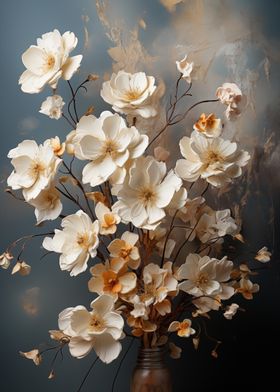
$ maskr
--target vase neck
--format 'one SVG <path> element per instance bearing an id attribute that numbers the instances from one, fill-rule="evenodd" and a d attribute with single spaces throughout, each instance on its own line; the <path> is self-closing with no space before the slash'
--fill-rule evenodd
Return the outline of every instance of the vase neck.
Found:
<path id="1" fill-rule="evenodd" d="M 165 362 L 166 348 L 161 348 L 163 347 L 157 348 L 146 348 L 140 347 L 138 353 L 137 364 L 137 368 L 164 368 L 166 367 Z"/>

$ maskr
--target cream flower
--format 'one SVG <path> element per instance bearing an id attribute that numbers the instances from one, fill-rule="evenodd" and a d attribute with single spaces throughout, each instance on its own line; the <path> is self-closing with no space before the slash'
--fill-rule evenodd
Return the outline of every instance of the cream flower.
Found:
<path id="1" fill-rule="evenodd" d="M 193 62 L 189 63 L 187 60 L 187 55 L 185 55 L 185 57 L 180 61 L 176 61 L 176 65 L 178 70 L 182 75 L 182 78 L 186 80 L 189 83 L 191 83 L 191 74 L 193 71 L 194 64 Z"/>
<path id="2" fill-rule="evenodd" d="M 168 329 L 169 332 L 177 332 L 177 335 L 180 337 L 189 337 L 194 334 L 195 334 L 195 330 L 192 328 L 191 327 L 192 322 L 188 319 L 185 319 L 181 322 L 177 321 L 173 321 L 170 325 Z"/>
<path id="3" fill-rule="evenodd" d="M 61 213 L 63 207 L 61 202 L 59 193 L 53 185 L 49 188 L 45 189 L 40 192 L 38 196 L 34 199 L 29 200 L 28 203 L 34 207 L 35 207 L 35 214 L 37 221 L 37 225 L 46 220 L 55 220 Z"/>
<path id="4" fill-rule="evenodd" d="M 99 222 L 99 231 L 101 235 L 106 235 L 115 233 L 117 229 L 117 223 L 118 225 L 120 221 L 120 217 L 117 214 L 112 212 L 106 205 L 100 202 L 98 202 L 95 208 L 95 213 L 97 218 Z"/>
<path id="5" fill-rule="evenodd" d="M 196 297 L 205 295 L 209 296 L 214 295 L 214 296 L 219 295 L 220 299 L 229 299 L 234 293 L 234 289 L 230 286 L 226 285 L 226 282 L 229 281 L 231 272 L 233 268 L 233 262 L 224 257 L 221 261 L 207 256 L 201 257 L 197 254 L 189 254 L 187 257 L 186 262 L 180 266 L 176 274 L 176 278 L 179 280 L 187 279 L 179 284 L 178 288 Z"/>
<path id="6" fill-rule="evenodd" d="M 83 358 L 93 349 L 101 360 L 106 363 L 110 363 L 117 358 L 121 350 L 121 344 L 117 341 L 121 338 L 124 324 L 123 318 L 118 313 L 114 311 L 114 302 L 110 296 L 103 295 L 92 301 L 91 306 L 92 310 L 88 311 L 84 306 L 78 306 L 66 309 L 60 313 L 58 322 L 60 330 L 67 335 L 70 336 L 69 349 L 72 356 L 78 358 Z"/>
<path id="7" fill-rule="evenodd" d="M 31 266 L 26 263 L 27 262 L 22 261 L 18 261 L 14 267 L 13 268 L 11 274 L 19 273 L 22 276 L 26 276 L 30 274 L 31 270 Z"/>
<path id="8" fill-rule="evenodd" d="M 114 301 L 117 300 L 119 295 L 127 294 L 133 290 L 136 286 L 137 282 L 137 278 L 136 274 L 132 272 L 128 272 L 127 267 L 127 263 L 122 259 L 112 259 L 110 262 L 106 261 L 105 265 L 100 263 L 93 266 L 90 270 L 92 277 L 88 283 L 88 287 L 90 292 L 94 292 L 100 295 L 103 294 L 107 294 L 113 297 Z"/>
<path id="9" fill-rule="evenodd" d="M 34 349 L 28 352 L 24 352 L 20 351 L 20 355 L 27 359 L 31 359 L 37 367 L 38 366 L 40 365 L 42 361 L 42 357 L 38 349 Z"/>
<path id="10" fill-rule="evenodd" d="M 146 306 L 153 304 L 159 313 L 163 315 L 170 312 L 171 310 L 170 302 L 166 303 L 164 302 L 169 294 L 176 292 L 178 283 L 174 277 L 172 271 L 172 263 L 168 262 L 163 265 L 163 268 L 160 268 L 157 264 L 151 263 L 145 266 L 143 272 L 144 289 L 144 293 L 140 297 L 142 302 L 144 302 Z M 165 307 L 162 309 L 161 303 Z M 167 304 L 167 310 L 165 308 Z"/>
<path id="11" fill-rule="evenodd" d="M 58 81 L 61 77 L 66 80 L 70 79 L 79 67 L 82 59 L 82 55 L 78 55 L 73 57 L 69 57 L 70 53 L 76 46 L 78 41 L 74 34 L 68 31 L 61 35 L 57 29 L 52 32 L 47 33 L 37 40 L 37 46 L 33 45 L 28 48 L 22 55 L 22 60 L 24 65 L 27 69 L 23 73 L 19 79 L 19 83 L 23 92 L 30 93 L 38 93 L 43 90 L 45 85 L 49 84 L 51 88 L 55 89 L 57 85 Z"/>
<path id="12" fill-rule="evenodd" d="M 89 257 L 95 257 L 97 253 L 97 249 L 99 244 L 98 234 L 99 230 L 99 225 L 97 220 L 93 223 L 87 214 L 80 210 L 79 211 L 62 219 L 61 225 L 64 230 L 57 230 L 56 228 L 53 238 L 46 237 L 43 242 L 43 246 L 46 250 L 61 253 L 59 261 L 61 270 L 65 270 L 70 271 L 70 276 L 75 276 L 83 272 L 87 269 L 87 264 Z"/>
<path id="13" fill-rule="evenodd" d="M 57 120 L 61 118 L 62 114 L 62 109 L 65 103 L 60 95 L 54 95 L 46 98 L 46 99 L 42 104 L 39 112 L 43 114 L 44 114 L 52 119 L 56 119 Z"/>
<path id="14" fill-rule="evenodd" d="M 245 102 L 245 98 L 242 94 L 241 90 L 240 89 L 236 84 L 232 83 L 224 83 L 222 86 L 217 89 L 216 94 L 217 98 L 224 104 L 227 105 L 226 113 L 226 117 L 231 120 L 240 115 L 242 107 L 244 106 Z"/>
<path id="15" fill-rule="evenodd" d="M 202 243 L 209 242 L 225 236 L 226 235 L 230 235 L 234 237 L 238 231 L 238 227 L 235 222 L 231 215 L 231 210 L 227 209 L 219 211 L 215 211 L 209 208 L 205 208 L 205 213 L 202 208 L 200 216 L 197 216 L 197 223 L 193 235 L 190 240 L 196 235 Z"/>
<path id="16" fill-rule="evenodd" d="M 47 188 L 53 180 L 58 167 L 61 162 L 61 159 L 57 158 L 49 144 L 47 143 L 38 146 L 36 142 L 32 140 L 25 140 L 9 152 L 8 157 L 13 159 L 11 162 L 14 167 L 14 170 L 7 180 L 8 186 L 15 190 L 22 189 L 24 198 L 28 201 L 37 197 L 41 191 Z"/>
<path id="17" fill-rule="evenodd" d="M 116 258 L 121 258 L 127 263 L 130 268 L 135 269 L 139 268 L 140 260 L 140 256 L 138 248 L 135 244 L 137 243 L 139 238 L 138 234 L 132 233 L 127 231 L 122 234 L 121 239 L 116 239 L 111 242 L 108 247 L 109 252 L 111 257 Z"/>
<path id="18" fill-rule="evenodd" d="M 235 303 L 233 303 L 227 307 L 225 312 L 223 314 L 226 319 L 231 320 L 233 317 L 237 312 L 239 308 L 239 305 Z"/>
<path id="19" fill-rule="evenodd" d="M 193 228 L 194 226 L 197 222 L 198 218 L 202 215 L 201 211 L 202 211 L 205 204 L 205 200 L 204 198 L 200 196 L 193 199 L 187 199 L 184 205 L 177 214 L 176 216 L 186 223 L 189 222 Z"/>
<path id="20" fill-rule="evenodd" d="M 56 136 L 53 138 L 47 139 L 44 144 L 46 144 L 50 145 L 53 150 L 54 154 L 59 157 L 65 152 L 65 142 L 61 143 L 59 138 L 60 137 Z"/>
<path id="21" fill-rule="evenodd" d="M 241 293 L 244 298 L 248 300 L 252 300 L 253 298 L 253 294 L 258 292 L 259 290 L 259 285 L 255 283 L 252 283 L 249 279 L 242 278 L 239 282 L 239 287 L 237 288 L 237 292 Z"/>
<path id="22" fill-rule="evenodd" d="M 216 187 L 221 187 L 226 184 L 232 182 L 232 179 L 238 177 L 242 174 L 242 167 L 246 166 L 250 157 L 250 156 L 247 152 L 242 150 L 238 151 L 237 144 L 221 138 L 207 139 L 196 132 L 192 132 L 191 137 L 183 137 L 180 142 L 180 150 L 185 159 L 181 159 L 177 161 L 175 172 L 178 176 L 187 181 L 194 182 L 200 177 Z"/>
<path id="23" fill-rule="evenodd" d="M 198 121 L 194 124 L 193 129 L 205 136 L 211 138 L 219 137 L 221 135 L 222 129 L 222 123 L 221 119 L 218 118 L 212 113 L 208 115 L 205 115 L 205 113 L 202 113 Z"/>
<path id="24" fill-rule="evenodd" d="M 101 114 L 99 119 L 92 115 L 82 117 L 77 125 L 76 134 L 73 139 L 73 143 L 75 147 L 75 154 L 77 158 L 92 161 L 86 165 L 83 170 L 83 183 L 89 183 L 93 187 L 101 184 L 107 180 L 120 169 L 123 168 L 128 159 L 133 159 L 142 155 L 146 148 L 148 143 L 148 137 L 145 135 L 140 135 L 138 131 L 135 127 L 128 128 L 124 119 L 117 114 L 113 114 L 107 111 Z"/>
<path id="25" fill-rule="evenodd" d="M 13 258 L 13 256 L 8 252 L 4 252 L 4 253 L 0 255 L 0 266 L 4 269 L 8 269 L 11 263 L 11 261 Z"/>
<path id="26" fill-rule="evenodd" d="M 151 76 L 147 76 L 144 72 L 140 72 L 131 74 L 121 70 L 117 74 L 113 73 L 110 80 L 103 83 L 102 89 L 100 94 L 104 101 L 112 105 L 115 111 L 126 114 L 139 115 L 142 117 L 147 118 L 155 116 L 157 113 L 152 104 L 152 96 L 156 89 L 155 82 L 155 78 Z"/>
<path id="27" fill-rule="evenodd" d="M 166 167 L 165 163 L 156 161 L 152 156 L 142 157 L 135 161 L 134 166 L 130 169 L 129 174 L 117 195 L 118 199 L 113 208 L 121 217 L 124 222 L 132 222 L 134 226 L 150 230 L 154 230 L 160 223 L 166 214 L 164 208 L 168 206 L 175 192 L 180 189 L 182 182 L 174 173 L 172 169 L 166 175 Z"/>
<path id="28" fill-rule="evenodd" d="M 269 262 L 272 254 L 268 251 L 267 247 L 262 247 L 257 253 L 255 257 L 255 259 L 263 263 Z"/>

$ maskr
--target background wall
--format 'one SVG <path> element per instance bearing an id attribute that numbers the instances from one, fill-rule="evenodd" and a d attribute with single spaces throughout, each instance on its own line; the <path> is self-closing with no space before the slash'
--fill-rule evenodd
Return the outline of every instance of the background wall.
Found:
<path id="1" fill-rule="evenodd" d="M 166 0 L 112 0 L 108 3 L 91 0 L 48 0 L 11 0 L 0 4 L 1 59 L 0 66 L 1 131 L 0 194 L 1 222 L 0 252 L 2 252 L 11 241 L 23 235 L 35 232 L 33 211 L 5 193 L 6 178 L 12 170 L 6 153 L 23 139 L 35 139 L 39 142 L 55 135 L 65 135 L 69 130 L 66 123 L 53 121 L 38 113 L 41 103 L 48 94 L 46 89 L 42 94 L 28 95 L 22 93 L 17 83 L 18 78 L 22 71 L 21 53 L 43 33 L 57 28 L 62 32 L 70 29 L 79 37 L 79 45 L 75 52 L 84 54 L 81 72 L 75 78 L 75 82 L 82 81 L 89 72 L 101 74 L 101 78 L 79 102 L 80 111 L 93 104 L 98 115 L 105 106 L 98 94 L 104 73 L 111 73 L 112 59 L 107 52 L 109 48 L 118 47 L 110 52 L 114 59 L 114 70 L 123 67 L 129 70 L 142 69 L 164 80 L 168 89 L 174 82 L 177 73 L 173 62 L 187 52 L 192 54 L 197 64 L 201 64 L 200 78 L 194 88 L 195 96 L 211 98 L 217 86 L 226 80 L 236 81 L 247 92 L 249 103 L 246 113 L 233 127 L 226 130 L 229 135 L 234 135 L 254 154 L 254 162 L 248 175 L 244 178 L 243 189 L 249 189 L 247 203 L 243 211 L 248 249 L 241 256 L 248 257 L 250 247 L 255 250 L 266 244 L 274 251 L 274 258 L 267 270 L 262 271 L 260 278 L 261 290 L 253 301 L 241 304 L 247 310 L 231 322 L 213 314 L 213 322 L 209 323 L 209 332 L 223 341 L 217 360 L 211 357 L 212 343 L 206 341 L 196 353 L 187 340 L 182 361 L 171 361 L 176 392 L 191 389 L 195 391 L 209 390 L 221 391 L 228 387 L 242 388 L 264 386 L 278 379 L 276 364 L 271 358 L 278 354 L 279 332 L 279 158 L 279 45 L 280 31 L 279 27 L 280 3 L 273 0 L 215 0 L 188 0 L 180 2 L 174 10 L 165 6 L 173 2 Z M 76 360 L 66 354 L 54 380 L 47 380 L 50 364 L 47 360 L 38 368 L 18 355 L 19 350 L 26 351 L 47 340 L 47 330 L 57 328 L 57 315 L 64 307 L 89 303 L 91 297 L 87 291 L 88 273 L 73 279 L 59 269 L 56 256 L 40 259 L 43 253 L 40 240 L 32 242 L 24 257 L 33 267 L 29 277 L 11 276 L 9 271 L 0 270 L 0 302 L 1 392 L 28 391 L 64 391 L 75 392 L 92 359 Z M 84 391 L 109 392 L 118 364 L 115 362 L 108 366 L 98 363 L 85 386 Z M 127 391 L 137 344 L 133 346 L 121 369 L 115 391 Z M 126 48 L 128 55 L 120 58 L 120 40 Z M 60 92 L 67 101 L 70 92 L 62 85 Z M 234 189 L 230 192 L 237 197 L 238 193 Z"/>

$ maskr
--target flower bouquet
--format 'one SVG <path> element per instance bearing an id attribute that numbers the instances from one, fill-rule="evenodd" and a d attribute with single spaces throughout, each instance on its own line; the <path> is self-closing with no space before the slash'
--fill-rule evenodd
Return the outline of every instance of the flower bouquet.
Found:
<path id="1" fill-rule="evenodd" d="M 66 120 L 70 131 L 62 140 L 56 136 L 39 145 L 33 140 L 25 140 L 7 154 L 14 169 L 7 181 L 9 194 L 34 207 L 38 230 L 49 221 L 57 220 L 57 229 L 21 237 L 10 244 L 1 256 L 0 263 L 5 270 L 16 259 L 11 273 L 30 274 L 31 266 L 22 260 L 24 249 L 34 237 L 44 237 L 42 245 L 52 259 L 59 253 L 59 267 L 73 276 L 90 271 L 88 287 L 93 296 L 89 306 L 80 305 L 62 310 L 58 317 L 58 329 L 49 331 L 55 354 L 49 379 L 54 377 L 56 355 L 68 346 L 71 356 L 81 359 L 94 351 L 97 359 L 108 364 L 120 356 L 123 338 L 138 339 L 141 347 L 137 366 L 131 381 L 131 391 L 135 392 L 144 390 L 171 391 L 171 379 L 160 355 L 167 349 L 173 358 L 179 358 L 182 350 L 172 342 L 173 336 L 191 338 L 196 349 L 203 334 L 201 326 L 210 311 L 221 311 L 226 319 L 231 319 L 240 309 L 236 302 L 239 294 L 250 301 L 260 287 L 250 279 L 256 272 L 246 263 L 241 264 L 229 259 L 226 253 L 228 241 L 243 241 L 240 222 L 230 209 L 216 210 L 211 207 L 211 201 L 223 187 L 240 177 L 251 156 L 234 142 L 224 139 L 222 134 L 227 123 L 239 116 L 247 100 L 235 83 L 226 83 L 217 88 L 215 98 L 188 104 L 192 94 L 192 80 L 195 76 L 195 65 L 186 57 L 175 63 L 179 74 L 166 108 L 163 103 L 163 91 L 153 76 L 147 76 L 143 71 L 131 74 L 122 69 L 103 82 L 100 94 L 104 101 L 112 107 L 112 111 L 104 111 L 98 116 L 93 115 L 93 107 L 88 108 L 82 116 L 77 111 L 77 101 L 80 90 L 97 80 L 99 76 L 91 74 L 75 88 L 70 81 L 80 66 L 83 55 L 69 56 L 78 43 L 74 33 L 55 30 L 44 35 L 22 55 L 22 61 L 26 68 L 19 80 L 23 93 L 39 93 L 48 85 L 53 93 L 41 105 L 40 113 L 56 120 Z M 168 150 L 162 145 L 165 135 L 185 120 L 193 108 L 207 104 L 225 106 L 225 120 L 219 118 L 213 113 L 202 113 L 195 123 L 188 127 L 178 146 L 173 142 Z M 39 365 L 45 353 L 51 351 L 49 347 L 44 350 L 35 349 L 20 354 Z M 59 79 L 64 79 L 71 90 L 71 99 L 66 106 L 58 91 Z M 256 260 L 264 263 L 269 261 L 271 253 L 264 247 L 254 254 Z M 63 214 L 63 202 L 73 207 L 73 213 L 67 216 Z M 78 160 L 84 164 L 80 174 L 76 165 Z M 211 353 L 217 357 L 218 340 Z"/>

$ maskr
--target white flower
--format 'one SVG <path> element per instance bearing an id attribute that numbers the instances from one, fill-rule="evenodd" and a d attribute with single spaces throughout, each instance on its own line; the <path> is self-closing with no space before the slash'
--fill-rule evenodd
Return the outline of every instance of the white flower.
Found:
<path id="1" fill-rule="evenodd" d="M 9 252 L 5 252 L 1 255 L 0 256 L 0 266 L 4 269 L 8 269 L 11 263 L 11 261 L 13 258 L 13 257 Z"/>
<path id="2" fill-rule="evenodd" d="M 8 157 L 13 159 L 11 162 L 14 167 L 14 170 L 7 180 L 8 185 L 15 190 L 23 188 L 23 197 L 28 201 L 37 197 L 41 191 L 47 188 L 53 180 L 61 160 L 57 157 L 55 155 L 51 146 L 47 143 L 38 146 L 36 142 L 32 140 L 25 140 L 9 152 Z"/>
<path id="3" fill-rule="evenodd" d="M 147 118 L 155 116 L 157 113 L 152 104 L 152 96 L 156 89 L 155 82 L 155 78 L 152 76 L 147 76 L 144 72 L 140 72 L 132 74 L 121 70 L 117 74 L 113 73 L 110 80 L 103 83 L 101 94 L 102 99 L 113 106 L 114 111 L 126 114 L 139 115 L 142 117 Z"/>
<path id="4" fill-rule="evenodd" d="M 176 65 L 178 70 L 182 75 L 182 78 L 186 80 L 189 83 L 191 83 L 191 74 L 193 71 L 194 64 L 193 62 L 189 63 L 187 60 L 187 55 L 185 55 L 185 57 L 180 61 L 176 61 Z"/>
<path id="5" fill-rule="evenodd" d="M 255 259 L 263 263 L 269 262 L 272 254 L 269 252 L 267 247 L 263 247 L 257 252 L 257 256 L 256 254 Z"/>
<path id="6" fill-rule="evenodd" d="M 136 227 L 140 227 L 144 229 L 153 230 L 158 226 L 166 214 L 164 208 L 168 206 L 175 192 L 179 190 L 183 182 L 176 176 L 172 170 L 166 174 L 166 167 L 165 163 L 156 161 L 152 156 L 139 158 L 129 171 L 129 175 L 117 195 L 118 199 L 113 208 L 118 212 L 124 222 L 132 222 Z"/>
<path id="7" fill-rule="evenodd" d="M 95 208 L 95 213 L 97 218 L 99 222 L 99 231 L 101 235 L 106 235 L 115 233 L 117 229 L 117 225 L 120 221 L 120 217 L 115 213 L 112 212 L 107 206 L 100 202 L 98 202 Z"/>
<path id="8" fill-rule="evenodd" d="M 231 320 L 235 314 L 236 314 L 238 309 L 239 309 L 239 305 L 235 303 L 233 303 L 227 307 L 225 312 L 223 314 L 226 319 Z"/>
<path id="9" fill-rule="evenodd" d="M 43 242 L 43 246 L 46 250 L 61 253 L 59 262 L 61 270 L 65 270 L 70 271 L 70 276 L 75 276 L 85 271 L 87 267 L 87 262 L 90 257 L 95 257 L 97 253 L 97 249 L 99 244 L 98 233 L 99 229 L 99 225 L 97 220 L 93 223 L 87 214 L 80 210 L 79 211 L 62 219 L 61 225 L 64 230 L 57 230 L 56 228 L 53 238 L 46 237 Z"/>
<path id="10" fill-rule="evenodd" d="M 226 117 L 231 120 L 235 118 L 236 116 L 240 115 L 242 107 L 245 105 L 245 97 L 243 96 L 241 91 L 237 85 L 233 83 L 224 83 L 222 86 L 217 89 L 216 94 L 217 98 L 224 104 L 227 105 L 226 113 Z"/>
<path id="11" fill-rule="evenodd" d="M 201 257 L 197 254 L 189 254 L 187 257 L 186 262 L 180 266 L 176 274 L 176 278 L 179 280 L 187 279 L 178 285 L 179 289 L 184 291 L 196 297 L 205 295 L 209 296 L 214 295 L 214 296 L 219 295 L 219 299 L 229 299 L 234 293 L 234 289 L 231 287 L 225 284 L 230 278 L 230 274 L 233 267 L 233 262 L 224 257 L 221 261 L 207 256 Z"/>
<path id="12" fill-rule="evenodd" d="M 181 322 L 177 321 L 173 321 L 169 326 L 168 331 L 171 332 L 177 332 L 177 335 L 180 337 L 189 337 L 194 334 L 195 334 L 195 330 L 192 328 L 191 327 L 192 322 L 188 319 L 185 319 Z"/>
<path id="13" fill-rule="evenodd" d="M 211 138 L 219 137 L 221 135 L 222 129 L 222 123 L 221 119 L 214 117 L 216 116 L 212 113 L 206 116 L 205 113 L 202 113 L 198 121 L 193 125 L 193 129 L 205 136 Z"/>
<path id="14" fill-rule="evenodd" d="M 60 95 L 54 95 L 46 98 L 46 99 L 42 104 L 39 112 L 46 115 L 52 119 L 56 119 L 57 120 L 61 118 L 62 114 L 62 109 L 65 103 Z"/>
<path id="15" fill-rule="evenodd" d="M 82 59 L 82 55 L 78 55 L 73 57 L 69 57 L 71 51 L 76 47 L 78 41 L 73 32 L 65 32 L 62 36 L 58 30 L 54 30 L 53 32 L 45 33 L 42 37 L 37 39 L 37 46 L 33 45 L 31 46 L 23 53 L 22 58 L 23 63 L 26 68 L 19 80 L 19 83 L 23 92 L 30 93 L 38 93 L 43 90 L 45 85 L 49 84 L 51 88 L 55 89 L 58 81 L 61 77 L 66 80 L 70 80 L 79 67 Z"/>
<path id="16" fill-rule="evenodd" d="M 174 277 L 172 271 L 172 262 L 168 262 L 163 265 L 163 268 L 160 268 L 156 263 L 150 263 L 144 267 L 143 274 L 144 289 L 144 293 L 141 297 L 141 299 L 145 304 L 147 306 L 154 304 L 158 312 L 161 314 L 163 309 L 161 309 L 161 302 L 162 304 L 170 292 L 176 292 L 178 283 Z M 162 315 L 164 315 L 164 311 Z"/>
<path id="17" fill-rule="evenodd" d="M 251 156 L 245 151 L 237 149 L 237 144 L 221 138 L 208 139 L 204 137 L 196 132 L 192 132 L 191 137 L 183 137 L 180 142 L 180 147 L 181 153 L 185 159 L 181 159 L 177 161 L 175 173 L 183 179 L 190 182 L 194 182 L 200 177 L 216 187 L 220 187 L 228 183 L 232 182 L 232 179 L 238 177 L 242 174 L 242 167 L 246 166 Z"/>
<path id="18" fill-rule="evenodd" d="M 208 207 L 204 213 L 202 208 L 201 215 L 197 219 L 198 221 L 193 234 L 193 238 L 196 235 L 203 244 L 212 240 L 217 240 L 217 239 L 226 235 L 230 235 L 234 237 L 238 231 L 238 227 L 235 222 L 233 218 L 231 217 L 231 213 L 229 209 L 218 211 L 213 210 Z"/>
<path id="19" fill-rule="evenodd" d="M 239 287 L 237 288 L 237 292 L 241 293 L 244 298 L 248 300 L 252 300 L 253 298 L 253 294 L 258 292 L 259 290 L 259 285 L 255 283 L 252 283 L 249 279 L 243 278 L 239 280 Z"/>
<path id="20" fill-rule="evenodd" d="M 108 262 L 107 260 L 105 264 L 100 263 L 93 266 L 90 270 L 92 277 L 88 283 L 89 291 L 94 292 L 100 295 L 105 293 L 113 297 L 114 301 L 117 300 L 119 295 L 123 295 L 129 293 L 136 287 L 137 281 L 137 275 L 133 272 L 129 272 L 127 267 L 127 262 L 120 258 L 116 258 Z"/>
<path id="21" fill-rule="evenodd" d="M 58 323 L 60 328 L 66 335 L 70 336 L 69 349 L 72 356 L 78 358 L 84 358 L 93 348 L 100 360 L 106 363 L 110 363 L 117 358 L 121 350 L 121 345 L 118 341 L 122 336 L 122 332 L 124 324 L 122 317 L 118 313 L 114 311 L 114 301 L 109 295 L 103 295 L 92 301 L 91 306 L 92 310 L 88 311 L 84 306 L 78 306 L 66 309 L 60 313 Z"/>
<path id="22" fill-rule="evenodd" d="M 139 238 L 138 234 L 127 231 L 122 234 L 121 239 L 116 239 L 111 242 L 108 247 L 109 252 L 111 257 L 116 258 L 121 258 L 127 263 L 130 268 L 135 269 L 139 268 L 140 260 L 140 255 L 137 246 L 135 246 Z"/>
<path id="23" fill-rule="evenodd" d="M 58 192 L 53 185 L 49 188 L 45 189 L 40 192 L 38 196 L 34 199 L 29 200 L 28 203 L 34 207 L 35 207 L 35 214 L 37 221 L 37 225 L 46 220 L 55 220 L 60 214 L 62 210 L 62 204 L 60 200 L 60 196 Z"/>
<path id="24" fill-rule="evenodd" d="M 64 153 L 66 145 L 65 146 L 65 142 L 61 143 L 60 140 L 58 136 L 56 136 L 53 138 L 47 139 L 44 144 L 50 145 L 50 146 L 53 150 L 54 154 L 59 157 Z"/>
<path id="25" fill-rule="evenodd" d="M 184 223 L 190 222 L 191 226 L 194 227 L 194 226 L 197 222 L 198 217 L 201 216 L 201 211 L 205 203 L 205 199 L 204 198 L 199 196 L 193 199 L 187 199 L 185 204 L 184 205 L 180 210 L 177 215 L 177 217 L 181 219 Z"/>
<path id="26" fill-rule="evenodd" d="M 19 273 L 22 276 L 26 276 L 30 274 L 31 270 L 31 266 L 26 263 L 27 262 L 22 261 L 18 261 L 14 267 L 13 268 L 11 274 Z"/>
<path id="27" fill-rule="evenodd" d="M 140 135 L 138 131 L 135 127 L 128 128 L 124 119 L 117 114 L 113 114 L 107 111 L 97 118 L 92 115 L 82 117 L 77 125 L 76 134 L 72 140 L 75 147 L 75 154 L 77 158 L 92 161 L 86 165 L 83 170 L 83 183 L 89 183 L 93 187 L 101 184 L 107 180 L 119 170 L 123 168 L 128 159 L 133 159 L 142 155 L 148 144 L 148 137 L 145 135 Z"/>

